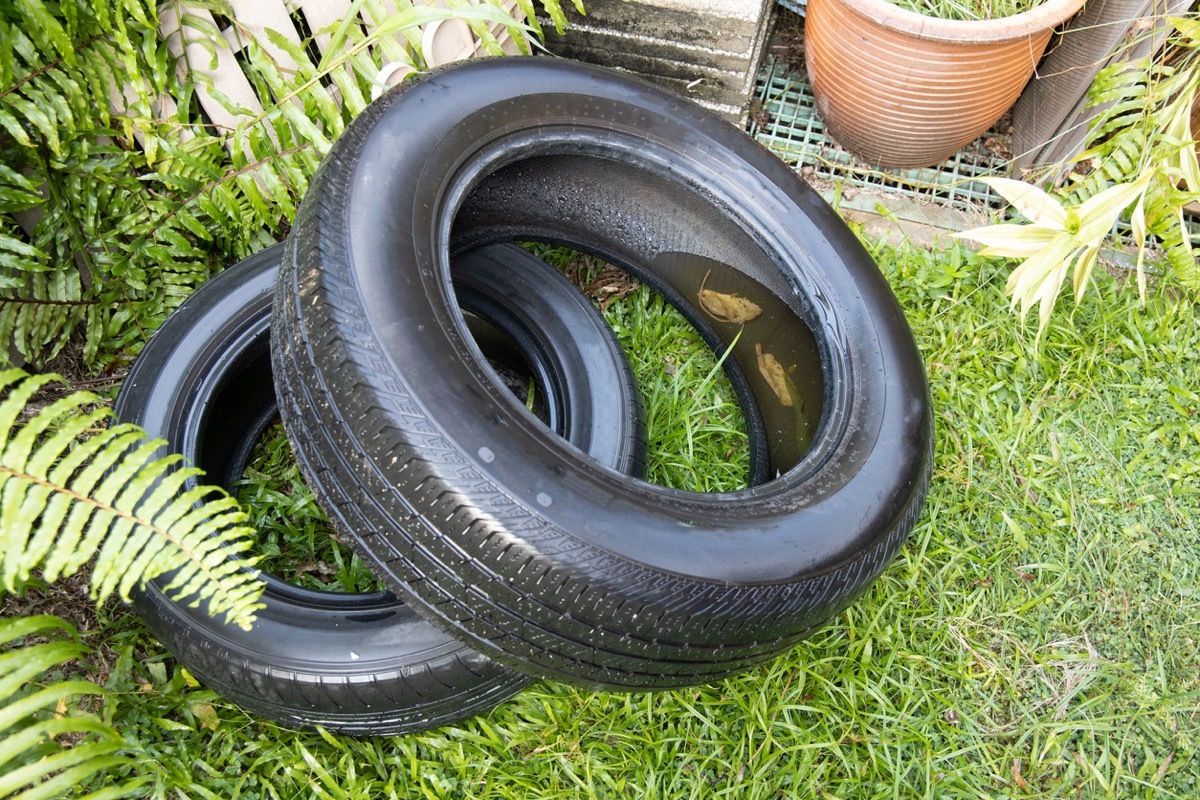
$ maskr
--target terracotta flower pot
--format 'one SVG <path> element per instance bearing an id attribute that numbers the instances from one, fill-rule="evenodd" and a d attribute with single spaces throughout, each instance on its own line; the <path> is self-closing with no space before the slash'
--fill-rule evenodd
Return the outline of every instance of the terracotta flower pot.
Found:
<path id="1" fill-rule="evenodd" d="M 819 113 L 833 139 L 863 159 L 885 167 L 916 168 L 940 163 L 986 131 L 1012 106 L 1033 73 L 1054 28 L 1081 9 L 1084 0 L 1049 0 L 1031 11 L 1001 19 L 982 21 L 949 21 L 898 8 L 885 0 L 809 0 L 805 25 L 806 63 Z"/>

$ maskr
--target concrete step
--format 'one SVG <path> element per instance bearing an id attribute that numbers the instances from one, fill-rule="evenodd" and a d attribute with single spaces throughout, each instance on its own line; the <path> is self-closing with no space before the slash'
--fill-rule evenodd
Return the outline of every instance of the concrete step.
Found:
<path id="1" fill-rule="evenodd" d="M 742 121 L 755 84 L 775 10 L 774 0 L 585 0 L 587 16 L 580 15 L 566 3 L 571 29 L 559 36 L 546 19 L 541 22 L 547 31 L 546 46 L 551 52 L 569 58 L 632 72 L 673 90 L 738 122 Z"/>

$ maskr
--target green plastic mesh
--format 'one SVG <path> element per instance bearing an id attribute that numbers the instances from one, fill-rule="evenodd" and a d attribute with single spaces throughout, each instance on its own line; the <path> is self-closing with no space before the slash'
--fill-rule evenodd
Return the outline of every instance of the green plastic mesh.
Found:
<path id="1" fill-rule="evenodd" d="M 969 211 L 1004 210 L 1008 203 L 975 178 L 991 175 L 1008 175 L 1006 159 L 984 144 L 991 140 L 999 144 L 1003 138 L 998 132 L 986 135 L 937 167 L 915 170 L 886 170 L 860 162 L 828 136 L 817 113 L 807 74 L 773 58 L 769 58 L 758 78 L 756 100 L 749 124 L 749 132 L 804 175 L 832 181 L 840 181 L 843 185 L 879 191 Z M 1112 232 L 1116 241 L 1127 244 L 1132 241 L 1128 223 L 1119 219 Z M 1200 248 L 1200 219 L 1190 214 L 1186 222 L 1192 241 Z"/>
<path id="2" fill-rule="evenodd" d="M 794 167 L 818 178 L 840 181 L 845 185 L 876 190 L 975 211 L 985 207 L 998 209 L 1004 206 L 1003 200 L 975 177 L 1007 173 L 1004 159 L 983 146 L 989 137 L 972 144 L 938 167 L 915 170 L 886 170 L 862 163 L 831 140 L 818 117 L 807 77 L 803 72 L 771 57 L 758 77 L 756 112 L 751 114 L 750 133 Z"/>

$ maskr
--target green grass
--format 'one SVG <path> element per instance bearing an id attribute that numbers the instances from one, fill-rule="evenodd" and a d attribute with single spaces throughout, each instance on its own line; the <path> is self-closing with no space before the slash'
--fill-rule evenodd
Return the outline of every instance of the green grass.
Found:
<path id="1" fill-rule="evenodd" d="M 937 421 L 936 463 L 927 508 L 900 557 L 853 607 L 776 661 L 714 685 L 654 694 L 597 693 L 543 682 L 480 719 L 418 735 L 357 741 L 319 732 L 290 732 L 246 715 L 197 685 L 125 614 L 109 622 L 92 644 L 107 643 L 115 660 L 106 712 L 136 745 L 142 771 L 155 777 L 155 796 L 175 798 L 790 798 L 1195 797 L 1200 791 L 1200 549 L 1196 545 L 1200 464 L 1200 331 L 1193 302 L 1160 288 L 1143 310 L 1130 286 L 1104 279 L 1072 317 L 1058 315 L 1035 351 L 1032 327 L 1021 330 L 1000 291 L 1007 267 L 952 246 L 939 252 L 875 246 L 875 254 L 902 301 L 926 360 Z M 659 322 L 654 299 L 635 295 L 608 308 L 623 327 L 640 317 Z M 694 386 L 712 367 L 701 364 L 685 381 Z M 705 475 L 710 468 L 692 462 L 689 473 Z"/>
<path id="2" fill-rule="evenodd" d="M 698 492 L 730 491 L 746 487 L 749 468 L 749 451 L 745 425 L 732 388 L 712 352 L 696 332 L 662 297 L 643 286 L 619 303 L 609 306 L 605 315 L 623 347 L 642 394 L 648 444 L 647 480 L 661 485 Z"/>
<path id="3" fill-rule="evenodd" d="M 343 592 L 368 592 L 383 589 L 383 584 L 333 528 L 308 487 L 304 482 L 282 425 L 276 421 L 263 435 L 251 453 L 245 472 L 234 488 L 234 494 L 250 514 L 249 522 L 259 533 L 256 554 L 261 556 L 258 566 L 261 570 L 305 588 Z"/>
<path id="4" fill-rule="evenodd" d="M 594 258 L 569 249 L 532 243 L 525 246 L 563 272 L 593 298 L 623 349 L 641 395 L 647 443 L 646 480 L 665 486 L 697 492 L 732 491 L 746 487 L 749 471 L 749 450 L 745 424 L 731 385 L 714 354 L 687 320 L 657 293 Z"/>
<path id="5" fill-rule="evenodd" d="M 892 4 L 923 15 L 941 19 L 954 20 L 992 20 L 1004 18 L 1028 11 L 1042 4 L 1045 0 L 889 0 Z"/>

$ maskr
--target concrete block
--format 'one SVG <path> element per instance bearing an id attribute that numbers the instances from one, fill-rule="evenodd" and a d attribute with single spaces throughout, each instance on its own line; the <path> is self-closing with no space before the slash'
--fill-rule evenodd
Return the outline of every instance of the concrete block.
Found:
<path id="1" fill-rule="evenodd" d="M 775 0 L 585 0 L 586 17 L 575 12 L 570 3 L 566 4 L 571 27 L 560 37 L 548 20 L 540 20 L 547 32 L 546 47 L 557 55 L 632 72 L 682 94 L 737 122 L 742 121 L 753 93 L 775 8 Z"/>

